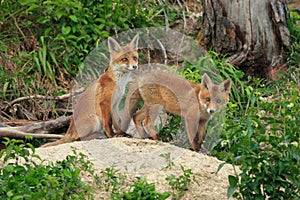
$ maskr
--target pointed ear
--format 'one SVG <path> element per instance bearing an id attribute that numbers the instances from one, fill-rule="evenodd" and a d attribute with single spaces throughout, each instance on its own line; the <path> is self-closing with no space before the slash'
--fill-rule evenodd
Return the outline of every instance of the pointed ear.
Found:
<path id="1" fill-rule="evenodd" d="M 231 84 L 232 82 L 230 78 L 229 78 L 222 83 L 224 87 L 224 91 L 228 93 L 229 93 L 231 88 Z"/>
<path id="2" fill-rule="evenodd" d="M 136 50 L 138 50 L 138 44 L 139 36 L 137 33 L 137 36 L 136 34 L 132 40 L 129 45 L 131 49 Z"/>
<path id="3" fill-rule="evenodd" d="M 202 79 L 201 86 L 208 89 L 212 83 L 212 82 L 209 76 L 205 73 L 204 73 L 202 77 Z"/>
<path id="4" fill-rule="evenodd" d="M 118 42 L 114 39 L 110 37 L 108 39 L 108 44 L 109 52 L 112 53 L 119 53 L 121 51 L 121 47 Z"/>

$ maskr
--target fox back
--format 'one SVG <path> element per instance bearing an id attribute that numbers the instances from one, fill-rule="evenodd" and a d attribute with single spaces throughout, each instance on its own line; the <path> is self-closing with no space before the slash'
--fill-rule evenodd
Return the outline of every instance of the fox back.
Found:
<path id="1" fill-rule="evenodd" d="M 91 139 L 95 138 L 96 133 L 102 133 L 104 132 L 107 137 L 112 137 L 114 133 L 112 126 L 112 124 L 119 134 L 121 132 L 119 127 L 112 120 L 111 113 L 113 96 L 116 90 L 119 92 L 124 92 L 124 87 L 122 83 L 126 83 L 128 80 L 131 72 L 138 69 L 138 36 L 137 34 L 127 46 L 120 46 L 119 43 L 112 38 L 108 38 L 108 46 L 110 54 L 110 61 L 108 69 L 99 78 L 89 85 L 85 92 L 81 95 L 76 103 L 69 128 L 63 138 L 57 141 L 43 145 L 43 147 L 50 146 L 75 141 L 82 139 Z"/>
<path id="2" fill-rule="evenodd" d="M 199 85 L 192 83 L 184 79 L 173 76 L 166 73 L 158 72 L 152 72 L 139 77 L 129 92 L 125 102 L 125 112 L 123 120 L 122 127 L 126 129 L 126 126 L 129 122 L 130 117 L 133 117 L 137 131 L 141 137 L 144 137 L 144 128 L 153 139 L 157 139 L 157 134 L 153 127 L 154 120 L 160 112 L 158 111 L 149 110 L 156 105 L 160 105 L 168 112 L 184 117 L 186 128 L 190 142 L 194 150 L 198 151 L 205 136 L 205 131 L 207 122 L 210 118 L 220 107 L 228 102 L 229 93 L 231 85 L 231 80 L 229 79 L 218 85 L 213 84 L 211 80 L 207 74 L 204 74 L 201 84 Z M 139 99 L 144 100 L 144 105 L 140 110 L 136 111 Z"/>

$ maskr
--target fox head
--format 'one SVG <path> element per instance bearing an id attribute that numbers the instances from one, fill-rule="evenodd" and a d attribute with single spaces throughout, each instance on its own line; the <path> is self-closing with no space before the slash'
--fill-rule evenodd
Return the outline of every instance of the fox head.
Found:
<path id="1" fill-rule="evenodd" d="M 201 105 L 203 109 L 205 109 L 207 113 L 211 115 L 215 113 L 218 109 L 227 103 L 229 99 L 229 94 L 231 86 L 231 79 L 228 79 L 224 81 L 220 84 L 213 84 L 209 76 L 205 73 L 202 78 L 201 87 L 201 89 L 198 95 L 199 100 Z"/>
<path id="2" fill-rule="evenodd" d="M 118 42 L 112 38 L 108 38 L 108 46 L 110 54 L 110 67 L 117 71 L 126 73 L 127 72 L 135 70 L 139 69 L 138 68 L 138 54 L 137 49 L 138 51 L 138 45 L 139 35 L 136 35 L 132 40 L 130 43 L 125 46 L 120 46 Z"/>

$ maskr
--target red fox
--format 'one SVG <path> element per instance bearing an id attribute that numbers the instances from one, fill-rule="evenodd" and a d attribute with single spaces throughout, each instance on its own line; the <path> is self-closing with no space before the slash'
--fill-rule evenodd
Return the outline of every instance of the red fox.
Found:
<path id="1" fill-rule="evenodd" d="M 86 91 L 80 96 L 75 106 L 73 114 L 71 118 L 70 125 L 64 137 L 57 141 L 45 144 L 41 147 L 47 147 L 79 140 L 82 139 L 90 139 L 93 134 L 97 132 L 105 131 L 107 137 L 112 137 L 114 133 L 112 129 L 112 123 L 117 133 L 121 132 L 117 124 L 113 122 L 111 114 L 111 108 L 113 95 L 118 86 L 119 81 L 120 83 L 129 78 L 130 72 L 138 69 L 138 41 L 139 37 L 137 34 L 128 45 L 122 47 L 112 38 L 108 38 L 108 46 L 110 54 L 110 63 L 107 71 L 96 80 L 90 84 Z"/>
<path id="2" fill-rule="evenodd" d="M 158 113 L 151 112 L 151 107 L 161 105 L 167 112 L 184 117 L 185 125 L 191 146 L 195 151 L 199 151 L 202 143 L 205 137 L 206 126 L 208 121 L 218 108 L 224 105 L 228 102 L 231 85 L 231 79 L 227 79 L 219 85 L 213 84 L 210 78 L 207 74 L 204 74 L 202 80 L 201 85 L 194 84 L 184 79 L 166 73 L 158 72 L 153 72 L 140 76 L 132 85 L 125 101 L 125 105 L 121 120 L 121 129 L 126 130 L 132 116 L 137 130 L 141 138 L 144 136 L 144 128 L 153 139 L 157 139 L 157 134 L 153 127 L 153 122 L 156 118 Z M 140 110 L 136 111 L 140 99 L 144 100 L 144 105 Z"/>

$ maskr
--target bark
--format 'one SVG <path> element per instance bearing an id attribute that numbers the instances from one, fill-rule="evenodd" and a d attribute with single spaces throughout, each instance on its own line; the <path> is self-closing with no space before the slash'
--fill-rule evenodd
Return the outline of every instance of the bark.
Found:
<path id="1" fill-rule="evenodd" d="M 250 75 L 263 76 L 271 76 L 277 66 L 281 66 L 284 61 L 284 56 L 288 46 L 290 45 L 290 34 L 287 26 L 288 14 L 287 4 L 286 0 L 242 0 L 244 1 L 234 0 L 230 1 L 224 0 L 203 0 L 204 12 L 203 16 L 204 36 L 204 42 L 207 48 L 213 47 L 214 50 L 219 53 L 229 55 L 228 62 L 232 63 L 240 68 Z"/>
<path id="2" fill-rule="evenodd" d="M 0 137 L 22 138 L 25 138 L 25 136 L 32 136 L 33 138 L 46 139 L 58 139 L 63 137 L 63 135 L 57 133 L 61 133 L 65 131 L 68 126 L 70 121 L 70 117 L 66 117 L 64 116 L 53 120 L 46 121 L 44 122 L 40 122 L 29 124 L 24 126 L 14 127 L 4 126 L 6 127 L 0 127 Z"/>

